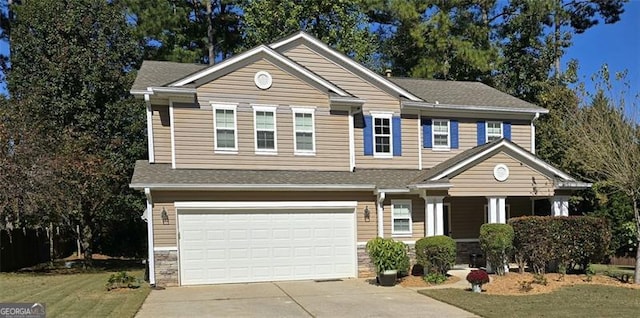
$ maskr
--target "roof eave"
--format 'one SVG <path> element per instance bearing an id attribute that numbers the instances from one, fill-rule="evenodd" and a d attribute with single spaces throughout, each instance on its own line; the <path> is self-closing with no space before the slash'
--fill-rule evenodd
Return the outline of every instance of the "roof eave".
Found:
<path id="1" fill-rule="evenodd" d="M 514 113 L 541 114 L 547 114 L 550 110 L 543 108 L 539 107 L 533 108 L 519 108 L 496 106 L 465 105 L 445 104 L 425 102 L 415 101 L 402 101 L 401 105 L 403 108 L 428 109 L 458 110 L 481 111 L 503 112 Z"/>
<path id="2" fill-rule="evenodd" d="M 365 190 L 372 190 L 376 188 L 376 185 L 368 184 L 355 184 L 351 185 L 329 184 L 185 184 L 165 183 L 167 184 L 132 183 L 128 187 L 138 190 L 144 190 L 146 187 L 152 190 L 175 191 L 202 190 L 238 190 L 271 191 L 295 191 L 318 190 L 334 191 Z"/>
<path id="3" fill-rule="evenodd" d="M 558 189 L 571 190 L 579 190 L 591 188 L 594 185 L 591 183 L 576 181 L 561 181 L 557 183 L 557 187 Z"/>

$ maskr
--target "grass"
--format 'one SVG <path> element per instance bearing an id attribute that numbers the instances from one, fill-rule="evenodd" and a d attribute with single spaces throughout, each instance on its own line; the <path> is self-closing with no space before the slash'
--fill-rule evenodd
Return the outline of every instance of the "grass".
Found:
<path id="1" fill-rule="evenodd" d="M 112 272 L 101 271 L 90 273 L 62 274 L 24 273 L 0 273 L 0 301 L 5 302 L 20 302 L 31 303 L 36 302 L 46 304 L 46 311 L 47 317 L 133 317 L 143 303 L 150 291 L 149 285 L 142 281 L 138 289 L 123 289 L 107 291 L 105 285 Z M 144 272 L 140 269 L 127 272 L 142 280 Z"/>
<path id="2" fill-rule="evenodd" d="M 510 296 L 481 294 L 459 289 L 421 290 L 420 293 L 484 317 L 617 317 L 636 317 L 640 311 L 640 290 L 618 287 L 599 285 L 576 285 L 562 288 L 552 293 L 523 296 Z"/>

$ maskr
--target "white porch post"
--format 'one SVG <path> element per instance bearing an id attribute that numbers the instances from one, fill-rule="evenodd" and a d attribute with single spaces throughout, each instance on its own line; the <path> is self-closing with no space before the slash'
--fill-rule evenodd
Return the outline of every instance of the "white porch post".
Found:
<path id="1" fill-rule="evenodd" d="M 552 199 L 552 215 L 555 216 L 569 216 L 569 196 L 554 196 Z"/>
<path id="2" fill-rule="evenodd" d="M 444 196 L 427 196 L 426 194 L 422 196 L 425 202 L 425 236 L 444 235 L 444 226 L 443 203 Z"/>
<path id="3" fill-rule="evenodd" d="M 378 192 L 377 199 L 377 226 L 378 236 L 380 237 L 384 237 L 384 206 L 383 204 L 386 196 L 386 192 Z"/>
<path id="4" fill-rule="evenodd" d="M 488 197 L 488 215 L 487 219 L 488 223 L 502 223 L 502 224 L 506 223 L 506 212 L 505 197 Z"/>
<path id="5" fill-rule="evenodd" d="M 146 218 L 148 234 L 148 258 L 149 284 L 151 285 L 155 285 L 155 264 L 153 230 L 153 204 L 152 199 L 151 192 L 149 188 L 145 188 L 144 190 L 147 201 L 146 202 Z"/>

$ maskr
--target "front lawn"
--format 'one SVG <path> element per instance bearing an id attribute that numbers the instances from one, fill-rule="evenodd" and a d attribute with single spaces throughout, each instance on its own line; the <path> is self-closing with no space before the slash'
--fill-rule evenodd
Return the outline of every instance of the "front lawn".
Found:
<path id="1" fill-rule="evenodd" d="M 484 293 L 480 294 L 458 289 L 431 289 L 418 291 L 422 294 L 453 305 L 484 317 L 618 317 L 636 317 L 640 311 L 640 290 L 621 287 L 598 285 L 584 284 L 564 287 L 552 293 L 520 296 L 490 295 Z"/>
<path id="2" fill-rule="evenodd" d="M 46 304 L 46 311 L 47 317 L 133 317 L 138 310 L 150 291 L 148 284 L 143 281 L 138 289 L 123 289 L 107 291 L 105 285 L 112 272 L 100 272 L 96 273 L 58 274 L 24 273 L 0 273 L 0 302 L 20 302 L 31 303 L 36 302 Z M 127 273 L 143 280 L 143 270 L 134 270 Z"/>

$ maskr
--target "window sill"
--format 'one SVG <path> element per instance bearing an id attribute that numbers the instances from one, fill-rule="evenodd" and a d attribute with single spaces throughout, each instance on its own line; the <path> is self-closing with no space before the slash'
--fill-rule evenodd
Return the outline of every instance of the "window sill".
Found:
<path id="1" fill-rule="evenodd" d="M 277 151 L 272 151 L 258 150 L 254 152 L 256 153 L 254 154 L 259 155 L 278 155 Z"/>
<path id="2" fill-rule="evenodd" d="M 451 150 L 451 148 L 449 147 L 439 147 L 437 148 L 435 147 L 431 149 L 434 151 L 447 152 Z"/>
<path id="3" fill-rule="evenodd" d="M 379 159 L 391 159 L 393 158 L 392 154 L 374 154 L 374 158 Z"/>
<path id="4" fill-rule="evenodd" d="M 413 233 L 392 233 L 392 237 L 405 238 L 414 236 L 411 234 Z"/>
<path id="5" fill-rule="evenodd" d="M 297 156 L 316 156 L 316 153 L 314 152 L 294 152 L 294 155 Z"/>
<path id="6" fill-rule="evenodd" d="M 215 150 L 214 153 L 217 154 L 223 154 L 234 155 L 238 154 L 238 151 L 236 150 L 225 150 L 219 149 L 221 150 Z"/>

